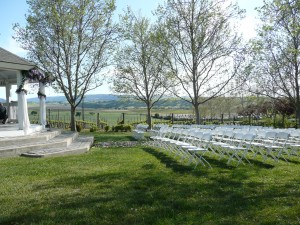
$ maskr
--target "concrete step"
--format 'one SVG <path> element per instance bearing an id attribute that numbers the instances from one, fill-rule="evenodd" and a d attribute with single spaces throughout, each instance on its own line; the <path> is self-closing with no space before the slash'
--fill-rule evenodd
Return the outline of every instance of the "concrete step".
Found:
<path id="1" fill-rule="evenodd" d="M 28 142 L 24 141 L 23 143 L 16 142 L 16 143 L 12 141 L 8 145 L 0 147 L 0 157 L 6 157 L 17 156 L 30 151 L 47 149 L 58 148 L 66 148 L 78 137 L 78 133 L 70 132 L 64 132 L 57 135 L 54 133 L 51 134 L 56 136 L 50 138 L 50 136 L 47 137 L 51 139 L 42 140 L 35 142 L 30 141 Z"/>
<path id="2" fill-rule="evenodd" d="M 24 153 L 21 154 L 21 156 L 30 157 L 38 157 L 36 158 L 45 157 L 61 156 L 68 155 L 81 154 L 86 152 L 90 149 L 93 144 L 94 140 L 94 136 L 79 136 L 69 145 L 67 147 L 53 148 L 47 148 L 38 150 L 34 150 Z"/>
<path id="3" fill-rule="evenodd" d="M 44 130 L 40 132 L 34 133 L 27 135 L 23 135 L 11 137 L 1 137 L 0 140 L 0 146 L 4 147 L 8 146 L 13 145 L 13 146 L 26 144 L 33 143 L 44 142 L 49 140 L 61 134 L 61 130 L 57 129 L 51 129 L 53 130 L 49 131 Z"/>

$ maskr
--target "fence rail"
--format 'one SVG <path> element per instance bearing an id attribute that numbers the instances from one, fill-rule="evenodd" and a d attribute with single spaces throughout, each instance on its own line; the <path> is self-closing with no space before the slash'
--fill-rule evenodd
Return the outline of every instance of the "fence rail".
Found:
<path id="1" fill-rule="evenodd" d="M 81 124 L 85 128 L 95 127 L 103 128 L 107 125 L 111 127 L 111 126 L 115 126 L 120 123 L 129 124 L 145 123 L 147 120 L 147 114 L 138 113 L 115 111 L 117 112 L 107 111 L 85 111 L 76 111 L 76 118 L 77 124 Z M 70 110 L 64 109 L 49 108 L 46 115 L 48 124 L 53 127 L 56 127 L 65 129 L 69 127 L 71 118 Z M 174 124 L 195 123 L 195 116 L 192 114 L 176 114 L 172 113 L 166 114 L 159 114 L 155 113 L 157 114 L 152 115 L 152 123 L 169 123 Z M 203 118 L 201 123 L 216 123 L 220 124 L 227 123 L 234 123 L 239 124 L 239 118 L 223 118 L 222 116 L 219 118 Z M 31 112 L 29 111 L 30 122 L 38 123 L 39 119 L 39 114 L 37 111 L 31 110 Z"/>

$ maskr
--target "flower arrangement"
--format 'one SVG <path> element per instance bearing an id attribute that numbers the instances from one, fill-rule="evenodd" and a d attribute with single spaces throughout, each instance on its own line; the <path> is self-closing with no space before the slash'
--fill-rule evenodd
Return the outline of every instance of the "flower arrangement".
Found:
<path id="1" fill-rule="evenodd" d="M 26 80 L 33 81 L 33 82 L 36 81 L 40 82 L 44 84 L 51 83 L 55 81 L 55 78 L 49 73 L 44 73 L 36 68 L 34 68 L 27 71 L 28 70 L 23 70 L 22 73 L 22 81 L 18 88 L 17 87 L 16 93 L 20 94 L 18 93 L 24 92 L 26 95 L 28 90 L 24 89 L 24 85 L 26 81 Z M 41 97 L 41 96 L 46 97 L 46 95 L 40 92 L 38 92 L 38 96 Z"/>
<path id="2" fill-rule="evenodd" d="M 46 95 L 43 93 L 39 91 L 38 92 L 37 94 L 39 99 L 42 97 L 46 98 Z"/>
<path id="3" fill-rule="evenodd" d="M 22 71 L 22 75 L 28 79 L 26 80 L 32 81 L 36 81 L 40 82 L 44 84 L 48 83 L 52 83 L 55 79 L 50 73 L 44 73 L 36 68 L 33 68 L 33 69 L 26 71 Z"/>
<path id="4" fill-rule="evenodd" d="M 18 94 L 22 92 L 25 92 L 23 93 L 27 94 L 27 90 L 25 89 L 24 88 L 25 81 L 27 80 L 25 76 L 23 76 L 22 79 L 22 81 L 18 88 L 17 87 L 16 93 Z"/>

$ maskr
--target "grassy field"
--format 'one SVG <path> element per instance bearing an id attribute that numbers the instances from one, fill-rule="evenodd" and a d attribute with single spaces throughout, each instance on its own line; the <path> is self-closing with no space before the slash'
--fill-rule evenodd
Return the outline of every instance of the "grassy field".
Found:
<path id="1" fill-rule="evenodd" d="M 75 156 L 36 159 L 28 158 L 0 158 L 0 224 L 98 224 L 102 225 L 162 224 L 166 225 L 205 224 L 300 224 L 300 159 L 294 157 L 290 163 L 279 162 L 275 164 L 270 161 L 265 163 L 260 160 L 253 162 L 254 166 L 246 165 L 235 167 L 226 165 L 226 161 L 221 161 L 208 157 L 213 169 L 204 168 L 199 166 L 195 169 L 155 149 L 142 145 L 137 147 L 101 148 L 93 148 L 86 154 Z M 96 142 L 107 141 L 123 141 L 132 140 L 130 133 L 95 133 Z"/>

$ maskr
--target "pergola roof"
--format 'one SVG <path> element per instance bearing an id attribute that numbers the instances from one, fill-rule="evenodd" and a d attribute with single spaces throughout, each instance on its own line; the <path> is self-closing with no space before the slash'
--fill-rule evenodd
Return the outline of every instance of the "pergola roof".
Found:
<path id="1" fill-rule="evenodd" d="M 11 84 L 16 84 L 17 80 L 16 71 L 25 70 L 29 70 L 33 68 L 34 64 L 0 47 L 0 86 L 4 86 L 8 82 Z"/>

